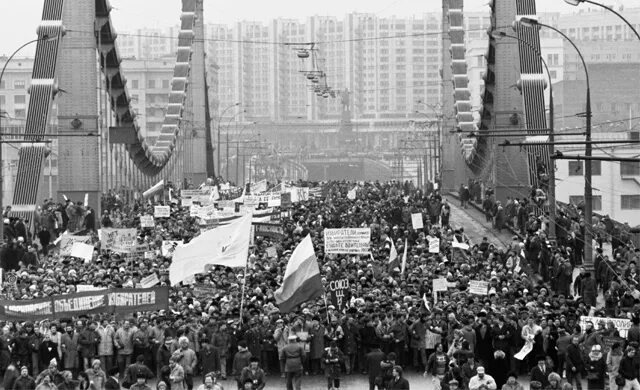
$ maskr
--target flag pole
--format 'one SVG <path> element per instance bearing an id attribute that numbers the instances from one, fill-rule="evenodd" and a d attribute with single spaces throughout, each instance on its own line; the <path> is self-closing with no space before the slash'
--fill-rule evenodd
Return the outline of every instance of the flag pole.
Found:
<path id="1" fill-rule="evenodd" d="M 245 295 L 246 285 L 247 270 L 248 264 L 248 259 L 245 265 L 243 279 L 243 284 L 241 294 L 240 310 L 239 311 L 240 318 L 239 319 L 241 325 L 243 321 L 243 311 Z"/>
<path id="2" fill-rule="evenodd" d="M 323 293 L 323 298 L 325 306 L 325 310 L 327 319 L 327 324 L 328 326 L 331 322 L 330 321 L 328 310 L 327 300 L 326 296 L 326 292 Z"/>

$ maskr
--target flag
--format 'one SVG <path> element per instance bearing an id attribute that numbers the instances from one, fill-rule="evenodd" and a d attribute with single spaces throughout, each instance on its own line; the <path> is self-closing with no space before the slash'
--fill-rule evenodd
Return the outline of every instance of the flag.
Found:
<path id="1" fill-rule="evenodd" d="M 401 275 L 403 275 L 406 267 L 407 255 L 407 239 L 405 239 L 404 251 L 403 254 L 401 266 Z"/>
<path id="2" fill-rule="evenodd" d="M 233 223 L 203 232 L 188 243 L 177 247 L 174 252 L 172 263 L 169 270 L 171 284 L 175 285 L 196 274 L 204 272 L 206 267 L 210 265 L 222 265 L 228 267 L 246 267 L 249 246 L 252 215 L 248 214 Z"/>
<path id="3" fill-rule="evenodd" d="M 350 200 L 355 200 L 357 195 L 357 186 L 355 187 L 347 193 L 347 198 Z"/>
<path id="4" fill-rule="evenodd" d="M 423 296 L 423 301 L 425 306 L 428 311 L 431 311 L 430 308 L 427 298 L 426 293 L 424 293 Z"/>
<path id="5" fill-rule="evenodd" d="M 462 243 L 458 241 L 456 236 L 454 234 L 453 239 L 452 246 L 453 248 L 457 248 L 465 250 L 469 250 L 469 245 L 465 243 Z"/>
<path id="6" fill-rule="evenodd" d="M 310 235 L 307 235 L 294 250 L 287 265 L 282 285 L 274 294 L 276 302 L 281 312 L 285 313 L 290 312 L 300 304 L 318 297 L 324 294 L 324 290 L 321 279 L 319 268 Z"/>
<path id="7" fill-rule="evenodd" d="M 164 179 L 163 179 L 147 190 L 143 193 L 143 198 L 148 198 L 158 192 L 164 189 Z"/>
<path id="8" fill-rule="evenodd" d="M 392 239 L 388 240 L 391 242 L 390 254 L 389 263 L 392 263 L 397 259 L 398 255 L 397 250 Z"/>

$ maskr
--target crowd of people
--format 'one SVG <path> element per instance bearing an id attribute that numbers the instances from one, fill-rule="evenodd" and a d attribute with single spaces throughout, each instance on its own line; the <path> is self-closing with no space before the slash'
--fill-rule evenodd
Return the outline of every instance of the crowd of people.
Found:
<path id="1" fill-rule="evenodd" d="M 521 379 L 526 375 L 532 389 L 580 389 L 583 376 L 590 389 L 639 389 L 640 359 L 634 355 L 640 341 L 638 278 L 638 251 L 624 236 L 608 237 L 616 243 L 611 257 L 598 248 L 595 260 L 596 274 L 584 268 L 572 285 L 574 272 L 584 264 L 580 243 L 584 220 L 558 224 L 558 241 L 554 246 L 547 242 L 548 220 L 532 211 L 522 233 L 506 245 L 485 240 L 470 242 L 459 222 L 451 217 L 451 205 L 437 190 L 423 191 L 407 183 L 297 183 L 301 187 L 320 187 L 319 195 L 294 203 L 280 214 L 284 234 L 281 238 L 255 237 L 246 270 L 214 267 L 191 282 L 171 287 L 169 311 L 135 313 L 129 316 L 97 315 L 32 322 L 5 322 L 0 337 L 0 363 L 5 389 L 113 389 L 122 387 L 143 390 L 153 382 L 158 389 L 218 389 L 233 377 L 239 389 L 260 389 L 279 376 L 286 378 L 286 389 L 298 389 L 304 375 L 325 375 L 328 389 L 338 388 L 344 375 L 366 375 L 371 389 L 410 389 L 404 374 L 408 369 L 428 376 L 437 390 L 523 390 Z M 2 268 L 16 274 L 16 285 L 2 287 L 4 300 L 23 300 L 75 292 L 79 284 L 112 289 L 138 285 L 141 279 L 155 273 L 162 285 L 169 285 L 170 258 L 162 256 L 161 247 L 163 240 L 192 240 L 203 228 L 186 207 L 181 206 L 179 189 L 173 188 L 170 218 L 156 219 L 155 228 L 140 228 L 140 216 L 153 214 L 153 206 L 167 200 L 121 199 L 112 193 L 103 200 L 103 215 L 97 217 L 83 202 L 68 200 L 66 205 L 47 201 L 38 216 L 36 234 L 6 226 L 24 223 L 5 210 L 5 236 L 9 244 L 0 253 Z M 311 235 L 324 282 L 347 277 L 350 289 L 345 310 L 334 307 L 322 299 L 306 303 L 292 313 L 280 313 L 274 297 L 294 247 L 306 236 Z M 371 228 L 371 254 L 366 256 L 324 254 L 323 228 L 366 227 Z M 103 227 L 138 228 L 138 244 L 149 244 L 155 251 L 151 258 L 102 250 L 95 226 L 97 221 Z M 54 242 L 65 230 L 93 236 L 95 249 L 92 261 L 61 255 Z M 470 292 L 472 283 L 478 281 L 489 283 L 485 296 Z M 406 265 L 388 261 L 393 250 L 402 255 L 406 241 Z M 433 279 L 447 279 L 447 291 L 433 292 Z M 628 330 L 605 318 L 626 318 L 634 324 Z M 424 229 L 413 229 L 412 214 L 422 213 Z M 438 254 L 429 250 L 429 241 L 439 238 Z M 475 187 L 463 202 L 478 200 Z M 346 196 L 357 185 L 356 200 Z M 454 247 L 456 243 L 469 243 L 469 249 Z M 605 302 L 597 302 L 601 291 Z M 529 350 L 524 358 L 517 353 Z M 505 211 L 505 221 L 513 215 Z"/>

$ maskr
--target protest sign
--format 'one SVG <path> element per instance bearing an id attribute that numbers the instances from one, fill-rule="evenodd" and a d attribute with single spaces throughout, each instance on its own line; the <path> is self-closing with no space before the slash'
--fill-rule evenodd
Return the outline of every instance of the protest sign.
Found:
<path id="1" fill-rule="evenodd" d="M 98 291 L 106 289 L 106 287 L 96 287 L 92 285 L 85 285 L 80 284 L 76 285 L 76 292 L 78 293 L 83 292 L 87 292 Z"/>
<path id="2" fill-rule="evenodd" d="M 424 227 L 422 213 L 413 213 L 415 214 L 411 214 L 412 224 L 414 230 L 418 230 L 423 228 Z"/>
<path id="3" fill-rule="evenodd" d="M 59 238 L 60 252 L 60 256 L 71 256 L 72 251 L 73 247 L 76 242 L 88 244 L 91 243 L 91 236 L 77 236 L 68 234 L 64 234 Z"/>
<path id="4" fill-rule="evenodd" d="M 195 285 L 193 288 L 193 294 L 195 298 L 200 299 L 209 299 L 213 297 L 217 290 L 217 289 L 214 285 L 210 285 L 198 284 L 200 285 Z"/>
<path id="5" fill-rule="evenodd" d="M 343 229 L 324 229 L 324 236 L 325 254 L 337 254 L 341 253 L 350 254 L 368 254 L 370 250 L 371 232 L 370 228 L 347 228 Z"/>
<path id="6" fill-rule="evenodd" d="M 155 253 L 152 251 L 145 251 L 144 255 L 144 259 L 153 259 L 155 257 Z"/>
<path id="7" fill-rule="evenodd" d="M 349 299 L 349 297 L 345 296 L 350 294 L 349 286 L 349 278 L 342 278 L 344 279 L 333 280 L 328 283 L 328 290 L 330 294 L 330 299 L 333 306 L 339 311 L 346 307 Z"/>
<path id="8" fill-rule="evenodd" d="M 137 312 L 165 310 L 169 309 L 168 300 L 169 292 L 168 287 L 158 287 L 147 289 L 109 289 L 68 294 L 49 297 L 25 300 L 0 300 L 0 320 L 7 321 L 35 321 L 77 317 L 81 315 L 104 314 L 123 314 Z"/>
<path id="9" fill-rule="evenodd" d="M 439 253 L 440 249 L 440 239 L 438 238 L 434 238 L 429 240 L 429 253 L 433 253 L 435 254 Z"/>
<path id="10" fill-rule="evenodd" d="M 291 196 L 291 200 L 294 204 L 295 203 L 301 202 L 309 200 L 309 188 L 307 187 L 292 187 L 289 189 Z"/>
<path id="11" fill-rule="evenodd" d="M 155 225 L 155 221 L 153 216 L 147 215 L 145 215 L 140 217 L 140 224 L 142 228 L 153 228 Z"/>
<path id="12" fill-rule="evenodd" d="M 266 253 L 269 258 L 273 258 L 277 257 L 277 251 L 275 247 L 271 246 L 271 247 L 266 248 Z"/>
<path id="13" fill-rule="evenodd" d="M 191 207 L 193 204 L 193 199 L 191 198 L 182 198 L 181 201 L 181 206 L 184 207 Z"/>
<path id="14" fill-rule="evenodd" d="M 145 288 L 150 288 L 160 283 L 160 281 L 155 273 L 152 274 L 140 280 L 140 287 Z"/>
<path id="15" fill-rule="evenodd" d="M 198 216 L 200 212 L 200 208 L 202 207 L 195 205 L 191 205 L 190 208 L 190 217 L 198 217 Z"/>
<path id="16" fill-rule="evenodd" d="M 482 295 L 487 295 L 488 291 L 488 282 L 484 281 L 471 280 L 470 282 L 469 280 L 469 293 L 473 294 Z"/>
<path id="17" fill-rule="evenodd" d="M 581 316 L 579 322 L 580 328 L 584 331 L 586 327 L 587 322 L 592 322 L 595 328 L 597 329 L 599 321 L 600 322 L 608 323 L 606 322 L 612 321 L 616 329 L 618 330 L 621 337 L 626 338 L 628 330 L 630 329 L 632 324 L 630 319 L 626 318 L 595 317 L 587 316 Z"/>
<path id="18" fill-rule="evenodd" d="M 130 247 L 133 243 L 137 242 L 137 229 L 124 229 L 102 228 L 99 232 L 101 243 L 101 249 L 106 250 L 111 250 L 115 247 L 121 248 L 126 247 Z"/>
<path id="19" fill-rule="evenodd" d="M 251 223 L 255 226 L 255 236 L 268 237 L 278 239 L 284 238 L 284 231 L 283 227 L 279 224 L 268 223 L 256 222 Z"/>
<path id="20" fill-rule="evenodd" d="M 613 344 L 617 342 L 618 343 L 622 346 L 625 345 L 626 339 L 621 337 L 609 336 L 606 336 L 602 337 L 602 345 L 603 353 L 606 354 L 610 351 Z"/>
<path id="21" fill-rule="evenodd" d="M 438 279 L 433 279 L 433 290 L 434 292 L 443 291 L 447 291 L 448 285 L 447 279 L 443 278 L 436 278 Z"/>
<path id="22" fill-rule="evenodd" d="M 162 256 L 170 258 L 172 257 L 175 250 L 178 245 L 183 245 L 183 240 L 177 241 L 170 240 L 166 240 L 162 242 L 161 252 L 162 250 Z"/>
<path id="23" fill-rule="evenodd" d="M 93 257 L 94 247 L 91 245 L 81 242 L 74 242 L 71 251 L 70 256 L 83 259 L 87 262 L 91 261 Z"/>
<path id="24" fill-rule="evenodd" d="M 154 217 L 159 218 L 169 218 L 170 216 L 170 206 L 154 206 Z"/>

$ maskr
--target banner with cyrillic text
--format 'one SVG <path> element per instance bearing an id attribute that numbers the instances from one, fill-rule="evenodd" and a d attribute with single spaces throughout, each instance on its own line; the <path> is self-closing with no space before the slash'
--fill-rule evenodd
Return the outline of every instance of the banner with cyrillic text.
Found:
<path id="1" fill-rule="evenodd" d="M 90 314 L 115 313 L 121 314 L 144 311 L 168 310 L 168 286 L 144 289 L 115 289 L 95 291 L 53 296 L 46 298 L 23 300 L 0 300 L 0 320 L 7 321 L 37 321 L 45 319 L 56 319 L 74 317 Z"/>
<path id="2" fill-rule="evenodd" d="M 343 229 L 324 229 L 324 252 L 327 254 L 338 254 L 342 253 L 347 254 L 368 254 L 370 250 L 371 232 L 370 228 L 347 228 Z"/>
<path id="3" fill-rule="evenodd" d="M 111 250 L 115 247 L 119 248 L 130 247 L 137 242 L 137 229 L 120 229 L 104 228 L 99 230 L 99 235 L 101 243 L 101 249 L 106 250 Z"/>

